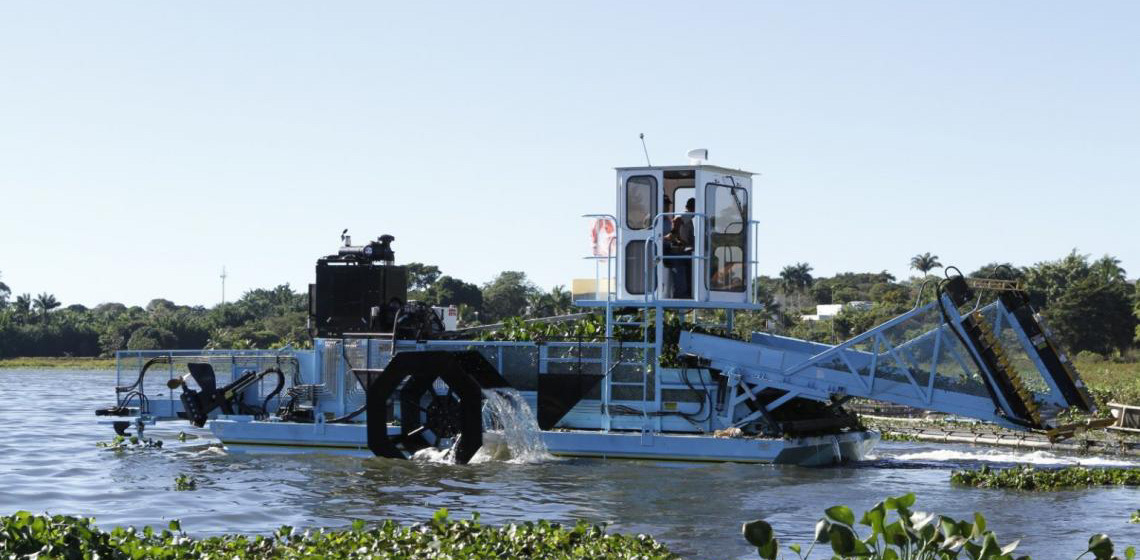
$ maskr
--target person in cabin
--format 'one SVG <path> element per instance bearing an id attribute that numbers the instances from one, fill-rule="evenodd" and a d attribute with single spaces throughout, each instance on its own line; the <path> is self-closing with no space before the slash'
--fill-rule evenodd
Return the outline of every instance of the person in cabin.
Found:
<path id="1" fill-rule="evenodd" d="M 668 195 L 664 195 L 664 200 L 663 215 L 660 216 L 661 220 L 663 253 L 666 257 L 674 254 L 671 233 L 677 230 L 672 228 L 673 217 L 668 215 L 673 212 L 673 207 L 671 199 Z M 666 297 L 670 298 L 674 297 L 673 292 L 674 269 L 675 261 L 667 258 L 662 261 L 665 267 L 664 284 L 663 289 Z"/>
<path id="2" fill-rule="evenodd" d="M 677 216 L 673 227 L 677 230 L 677 245 L 679 249 L 677 254 L 692 256 L 695 243 L 694 223 L 691 215 Z M 676 275 L 676 281 L 674 285 L 674 298 L 681 299 L 687 299 L 692 297 L 691 283 L 692 275 L 692 259 L 675 259 Z M 688 198 L 685 207 L 685 212 L 691 214 L 695 212 L 695 198 Z"/>
<path id="3" fill-rule="evenodd" d="M 683 224 L 680 234 L 688 253 L 692 253 L 695 241 L 693 220 L 690 214 L 685 216 L 681 216 Z M 685 208 L 685 212 L 691 214 L 695 212 L 695 198 L 689 198 L 686 203 Z"/>
<path id="4" fill-rule="evenodd" d="M 675 258 L 665 258 L 664 262 L 666 269 L 666 285 L 665 289 L 666 297 L 675 299 L 682 297 L 687 285 L 682 275 L 684 260 Z M 666 257 L 672 257 L 684 255 L 684 244 L 680 234 L 683 224 L 681 216 L 672 216 L 668 221 L 670 225 L 669 232 L 663 238 L 663 252 Z"/>

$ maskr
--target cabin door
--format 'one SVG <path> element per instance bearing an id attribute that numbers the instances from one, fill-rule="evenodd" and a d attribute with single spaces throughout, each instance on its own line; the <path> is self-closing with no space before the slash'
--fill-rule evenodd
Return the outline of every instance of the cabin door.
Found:
<path id="1" fill-rule="evenodd" d="M 653 233 L 661 231 L 663 218 L 658 216 L 662 211 L 663 194 L 662 189 L 663 179 L 661 170 L 625 170 L 619 173 L 618 197 L 619 259 L 618 291 L 620 299 L 643 299 L 648 292 L 651 299 L 656 299 L 661 267 L 656 258 L 660 236 Z"/>

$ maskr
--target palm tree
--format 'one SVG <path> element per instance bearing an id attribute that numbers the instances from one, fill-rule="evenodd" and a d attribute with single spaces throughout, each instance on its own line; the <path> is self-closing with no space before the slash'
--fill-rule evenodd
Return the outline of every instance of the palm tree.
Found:
<path id="1" fill-rule="evenodd" d="M 807 263 L 800 262 L 793 265 L 785 266 L 779 275 L 781 279 L 780 284 L 781 291 L 786 295 L 797 294 L 797 308 L 802 307 L 802 297 L 804 292 L 813 285 L 814 280 L 810 272 L 814 269 Z"/>
<path id="2" fill-rule="evenodd" d="M 31 294 L 26 293 L 18 296 L 17 297 L 13 305 L 16 316 L 22 319 L 26 318 L 30 314 L 32 306 L 32 298 Z"/>
<path id="3" fill-rule="evenodd" d="M 564 285 L 557 285 L 551 290 L 550 294 L 553 310 L 555 315 L 562 315 L 567 314 L 571 311 L 573 306 L 572 295 L 570 291 L 566 290 Z"/>
<path id="4" fill-rule="evenodd" d="M 535 290 L 526 296 L 526 304 L 525 315 L 531 318 L 549 317 L 552 313 L 553 301 L 550 295 L 539 290 Z"/>
<path id="5" fill-rule="evenodd" d="M 43 322 L 47 322 L 48 316 L 48 312 L 53 309 L 60 307 L 61 303 L 56 299 L 54 295 L 45 292 L 40 294 L 34 299 L 33 304 L 40 311 Z"/>
<path id="6" fill-rule="evenodd" d="M 801 292 L 812 286 L 814 280 L 810 272 L 814 269 L 807 263 L 797 263 L 794 265 L 785 266 L 780 274 L 781 280 L 781 290 L 786 294 Z"/>
<path id="7" fill-rule="evenodd" d="M 0 281 L 0 310 L 6 307 L 8 303 L 8 298 L 11 293 L 10 289 L 4 282 Z"/>
<path id="8" fill-rule="evenodd" d="M 1122 261 L 1107 254 L 1093 263 L 1092 269 L 1098 273 L 1103 281 L 1110 283 L 1118 281 L 1124 282 L 1126 278 L 1126 271 L 1120 266 Z"/>
<path id="9" fill-rule="evenodd" d="M 915 269 L 922 273 L 925 276 L 929 271 L 943 266 L 938 260 L 938 255 L 933 255 L 929 252 L 927 252 L 913 257 L 910 262 L 910 268 Z"/>

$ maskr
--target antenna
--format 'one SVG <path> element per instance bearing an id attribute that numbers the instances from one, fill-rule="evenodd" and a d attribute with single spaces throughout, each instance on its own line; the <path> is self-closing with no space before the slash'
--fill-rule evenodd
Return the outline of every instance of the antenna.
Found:
<path id="1" fill-rule="evenodd" d="M 224 265 L 220 276 L 221 280 L 222 288 L 222 303 L 223 307 L 225 304 L 225 284 L 227 276 L 226 270 Z"/>
<path id="2" fill-rule="evenodd" d="M 644 133 L 639 133 L 639 137 L 641 141 L 647 162 L 647 166 L 652 167 L 646 145 L 645 141 L 645 137 Z"/>

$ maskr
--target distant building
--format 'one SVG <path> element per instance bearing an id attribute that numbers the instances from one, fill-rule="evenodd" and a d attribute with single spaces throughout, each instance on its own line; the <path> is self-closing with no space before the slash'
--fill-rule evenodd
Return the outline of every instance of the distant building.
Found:
<path id="1" fill-rule="evenodd" d="M 807 321 L 816 321 L 834 318 L 842 309 L 847 308 L 857 310 L 868 310 L 873 306 L 873 302 L 867 301 L 852 301 L 844 304 L 820 304 L 816 306 L 816 313 L 811 315 L 802 315 L 801 319 Z"/>

